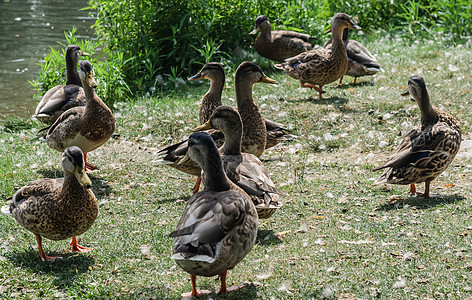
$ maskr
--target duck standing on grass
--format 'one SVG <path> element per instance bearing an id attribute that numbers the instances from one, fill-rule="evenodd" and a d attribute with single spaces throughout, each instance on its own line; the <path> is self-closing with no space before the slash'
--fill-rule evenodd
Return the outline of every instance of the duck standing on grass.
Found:
<path id="1" fill-rule="evenodd" d="M 400 144 L 395 154 L 386 162 L 380 166 L 373 169 L 373 171 L 382 169 L 386 169 L 380 177 L 375 183 L 380 184 L 385 183 L 406 185 L 410 183 L 410 194 L 416 194 L 416 188 L 415 184 L 425 182 L 425 190 L 421 197 L 430 198 L 430 183 L 445 170 L 450 164 L 459 150 L 461 142 L 461 129 L 458 120 L 451 115 L 432 106 L 430 100 L 423 77 L 413 76 L 408 80 L 408 89 L 401 95 L 406 96 L 411 95 L 419 106 L 421 113 L 421 125 L 408 133 Z"/>
<path id="2" fill-rule="evenodd" d="M 227 271 L 235 267 L 250 251 L 254 246 L 258 228 L 258 219 L 255 207 L 248 195 L 228 179 L 223 169 L 222 161 L 216 145 L 208 133 L 200 132 L 191 135 L 188 141 L 188 157 L 198 163 L 204 172 L 202 178 L 205 187 L 203 191 L 195 194 L 188 200 L 182 215 L 175 230 L 169 236 L 174 238 L 172 259 L 184 270 L 191 275 L 192 291 L 181 296 L 185 297 L 192 296 L 199 296 L 210 291 L 201 291 L 196 289 L 196 276 L 205 276 L 210 277 L 220 275 L 221 285 L 218 294 L 220 294 L 240 288 L 238 287 L 227 288 L 226 283 Z"/>
<path id="3" fill-rule="evenodd" d="M 342 40 L 343 39 L 347 54 L 348 58 L 348 67 L 345 75 L 349 76 L 354 77 L 353 84 L 355 84 L 358 77 L 373 75 L 379 72 L 384 72 L 379 63 L 367 48 L 357 41 L 348 39 L 348 29 L 344 28 Z M 332 47 L 332 39 L 330 39 L 324 47 L 328 49 Z M 341 86 L 342 81 L 343 77 L 341 77 L 338 86 Z M 330 31 L 330 28 L 326 33 Z"/>
<path id="4" fill-rule="evenodd" d="M 294 57 L 286 59 L 281 63 L 274 66 L 282 70 L 291 77 L 300 81 L 302 87 L 309 87 L 315 89 L 319 94 L 319 100 L 322 100 L 323 86 L 335 81 L 340 78 L 345 74 L 348 67 L 348 60 L 346 50 L 342 38 L 343 30 L 347 28 L 362 29 L 354 23 L 347 14 L 341 13 L 337 13 L 333 18 L 331 27 L 332 35 L 332 47 L 329 49 L 319 48 L 304 52 Z"/>
<path id="5" fill-rule="evenodd" d="M 260 30 L 259 34 L 255 41 L 255 48 L 258 54 L 264 57 L 277 62 L 281 62 L 286 59 L 294 56 L 306 51 L 313 49 L 313 45 L 309 40 L 313 38 L 309 35 L 292 31 L 271 31 L 271 25 L 267 16 L 261 15 L 256 18 L 256 22 L 254 30 L 249 34 L 255 34 Z"/>
<path id="6" fill-rule="evenodd" d="M 70 109 L 65 112 L 49 127 L 45 137 L 48 146 L 59 151 L 64 151 L 64 149 L 73 145 L 78 147 L 83 151 L 86 170 L 96 170 L 97 168 L 87 162 L 87 153 L 101 146 L 110 138 L 114 131 L 115 127 L 115 119 L 111 111 L 95 92 L 96 84 L 94 71 L 92 65 L 89 61 L 85 60 L 80 63 L 80 68 L 79 75 L 85 92 L 86 106 L 78 106 Z"/>
<path id="7" fill-rule="evenodd" d="M 42 243 L 43 237 L 53 240 L 61 240 L 72 237 L 71 246 L 71 251 L 85 252 L 91 249 L 78 245 L 76 237 L 85 232 L 92 226 L 98 215 L 98 207 L 96 198 L 90 188 L 92 183 L 84 171 L 83 152 L 77 147 L 73 146 L 65 149 L 62 158 L 62 165 L 64 172 L 64 178 L 51 179 L 45 178 L 36 180 L 22 187 L 13 195 L 11 205 L 2 207 L 3 214 L 12 215 L 18 224 L 35 234 L 39 251 L 42 261 L 51 261 L 63 258 L 58 256 L 46 256 L 43 250 Z"/>
<path id="8" fill-rule="evenodd" d="M 267 171 L 261 161 L 253 154 L 241 152 L 242 122 L 239 113 L 235 108 L 228 106 L 219 106 L 213 113 L 209 121 L 193 130 L 200 131 L 212 129 L 220 131 L 224 134 L 224 143 L 219 150 L 222 157 L 224 170 L 229 179 L 245 191 L 251 198 L 256 208 L 260 219 L 268 218 L 278 209 L 283 205 L 279 201 L 279 195 L 285 195 L 285 193 L 276 188 Z"/>
<path id="9" fill-rule="evenodd" d="M 76 45 L 71 45 L 67 47 L 65 56 L 66 62 L 66 85 L 58 85 L 53 87 L 46 92 L 42 99 L 38 104 L 36 108 L 35 113 L 32 117 L 46 124 L 53 124 L 61 114 L 72 107 L 85 105 L 85 95 L 77 68 L 80 56 L 88 56 L 89 54 L 82 51 L 80 47 Z"/>

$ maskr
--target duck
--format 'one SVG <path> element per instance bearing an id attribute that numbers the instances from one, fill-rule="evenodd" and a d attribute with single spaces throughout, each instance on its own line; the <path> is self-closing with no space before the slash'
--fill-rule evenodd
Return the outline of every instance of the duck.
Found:
<path id="1" fill-rule="evenodd" d="M 69 45 L 66 50 L 65 56 L 66 62 L 66 85 L 57 85 L 48 90 L 36 107 L 35 112 L 32 118 L 49 125 L 55 122 L 61 114 L 70 108 L 77 106 L 85 106 L 85 95 L 77 68 L 79 60 L 81 56 L 89 56 L 89 54 L 85 52 L 77 45 Z"/>
<path id="2" fill-rule="evenodd" d="M 242 62 L 236 70 L 235 79 L 235 88 L 236 92 L 237 108 L 243 123 L 243 135 L 241 143 L 241 148 L 242 152 L 255 154 L 257 157 L 261 156 L 265 148 L 266 140 L 266 127 L 257 105 L 254 101 L 252 95 L 252 86 L 258 82 L 262 82 L 276 85 L 276 81 L 266 76 L 258 65 L 252 62 Z M 154 162 L 158 164 L 164 164 L 191 175 L 197 176 L 197 181 L 192 190 L 195 194 L 198 191 L 201 180 L 198 176 L 201 174 L 201 168 L 194 162 L 190 161 L 180 164 L 177 163 L 186 155 L 188 144 L 188 140 L 184 140 L 176 144 L 171 145 L 160 150 L 156 154 L 157 159 Z M 211 134 L 218 145 L 222 146 L 224 135 L 214 130 Z"/>
<path id="3" fill-rule="evenodd" d="M 106 105 L 97 95 L 95 91 L 97 85 L 93 68 L 91 63 L 87 60 L 83 60 L 80 64 L 80 69 L 79 74 L 84 90 L 86 102 L 85 106 L 77 106 L 67 110 L 49 127 L 45 136 L 46 141 L 49 147 L 58 151 L 62 151 L 69 146 L 78 146 L 84 154 L 84 159 L 87 171 L 93 171 L 98 169 L 95 166 L 87 162 L 87 153 L 94 150 L 104 144 L 113 134 L 115 127 L 115 119 L 112 112 Z"/>
<path id="4" fill-rule="evenodd" d="M 210 87 L 208 92 L 203 96 L 200 109 L 199 116 L 200 126 L 209 120 L 213 111 L 218 107 L 222 105 L 222 93 L 225 81 L 225 74 L 222 66 L 218 63 L 214 62 L 210 62 L 203 66 L 203 67 L 199 72 L 188 79 L 190 81 L 202 79 L 206 79 L 210 81 Z M 266 126 L 266 144 L 265 149 L 273 147 L 282 142 L 293 140 L 296 136 L 291 134 L 289 129 L 283 124 L 275 122 L 265 118 L 263 118 Z M 221 146 L 222 142 L 217 142 L 217 146 Z M 218 138 L 222 138 L 222 135 L 218 135 Z M 216 136 L 213 133 L 212 136 Z"/>
<path id="5" fill-rule="evenodd" d="M 238 112 L 235 108 L 228 106 L 221 106 L 215 109 L 210 119 L 202 125 L 194 129 L 194 131 L 201 131 L 214 129 L 220 131 L 224 134 L 224 143 L 219 149 L 222 158 L 224 170 L 230 180 L 245 191 L 251 198 L 256 207 L 259 219 L 264 219 L 268 218 L 278 209 L 282 206 L 279 200 L 279 195 L 287 195 L 284 192 L 276 188 L 267 171 L 261 161 L 253 154 L 241 152 L 242 123 L 241 118 Z"/>
<path id="6" fill-rule="evenodd" d="M 282 70 L 291 77 L 300 81 L 302 87 L 309 87 L 315 89 L 319 94 L 318 100 L 322 100 L 323 86 L 335 81 L 344 75 L 348 67 L 348 60 L 345 46 L 342 40 L 342 33 L 345 28 L 361 29 L 362 28 L 355 24 L 347 14 L 343 13 L 337 13 L 333 18 L 331 27 L 332 35 L 332 45 L 330 49 L 322 48 L 318 48 L 304 52 L 296 56 L 287 59 L 280 63 L 275 65 L 275 67 Z"/>
<path id="7" fill-rule="evenodd" d="M 196 288 L 196 276 L 203 276 L 210 277 L 220 275 L 220 288 L 217 294 L 222 294 L 237 289 L 238 287 L 228 288 L 226 284 L 227 271 L 234 268 L 251 250 L 254 246 L 258 229 L 258 219 L 255 206 L 247 194 L 241 189 L 229 180 L 224 171 L 221 157 L 215 143 L 209 134 L 205 132 L 197 132 L 190 136 L 188 142 L 188 157 L 200 165 L 203 172 L 204 189 L 191 197 L 187 202 L 175 230 L 168 235 L 173 239 L 173 253 L 171 257 L 181 269 L 190 274 L 192 286 L 192 292 L 182 294 L 182 297 L 197 297 L 210 291 L 201 291 Z"/>
<path id="8" fill-rule="evenodd" d="M 200 124 L 203 124 L 209 120 L 214 109 L 222 105 L 222 100 L 221 102 L 223 88 L 225 83 L 225 74 L 222 66 L 218 63 L 214 62 L 206 63 L 199 72 L 188 79 L 188 81 L 193 81 L 201 79 L 206 79 L 210 81 L 210 87 L 208 91 L 202 98 L 199 114 L 199 118 Z"/>
<path id="9" fill-rule="evenodd" d="M 348 58 L 348 66 L 347 70 L 345 74 L 349 76 L 354 77 L 353 84 L 355 84 L 358 77 L 373 75 L 379 72 L 384 72 L 380 64 L 366 47 L 357 41 L 348 39 L 348 28 L 344 28 L 342 39 L 343 40 L 346 50 Z M 332 39 L 330 39 L 324 47 L 328 49 L 332 47 Z M 341 86 L 343 77 L 341 77 L 338 86 Z M 331 30 L 329 29 L 327 32 Z"/>
<path id="10" fill-rule="evenodd" d="M 17 223 L 35 235 L 40 256 L 42 261 L 52 261 L 63 258 L 59 256 L 46 256 L 42 246 L 42 237 L 52 240 L 63 240 L 71 237 L 71 251 L 86 252 L 92 249 L 78 245 L 76 237 L 87 231 L 94 223 L 98 214 L 98 207 L 97 200 L 91 189 L 92 182 L 84 171 L 85 164 L 82 151 L 77 146 L 72 146 L 65 149 L 62 155 L 62 166 L 64 173 L 64 178 L 43 178 L 33 181 L 22 187 L 12 196 L 10 204 L 2 207 L 1 211 L 7 215 L 11 215 Z"/>
<path id="11" fill-rule="evenodd" d="M 425 191 L 419 195 L 425 198 L 430 198 L 430 183 L 445 170 L 451 163 L 459 150 L 462 138 L 462 133 L 459 121 L 450 114 L 432 106 L 425 82 L 423 78 L 415 75 L 409 78 L 407 90 L 401 95 L 406 96 L 410 95 L 416 102 L 420 109 L 421 115 L 421 122 L 419 126 L 411 130 L 403 139 L 398 148 L 391 158 L 381 165 L 372 170 L 375 171 L 385 169 L 382 175 L 376 180 L 375 184 L 382 184 L 386 183 L 391 184 L 410 185 L 410 194 L 417 194 L 415 184 L 425 182 Z"/>
<path id="12" fill-rule="evenodd" d="M 281 62 L 288 58 L 292 57 L 309 50 L 313 50 L 314 46 L 311 42 L 312 37 L 307 34 L 291 31 L 272 31 L 270 22 L 267 16 L 261 15 L 256 18 L 256 22 L 254 30 L 249 33 L 252 34 L 256 34 L 259 30 L 260 32 L 255 41 L 255 48 L 257 53 L 261 56 L 277 62 Z"/>

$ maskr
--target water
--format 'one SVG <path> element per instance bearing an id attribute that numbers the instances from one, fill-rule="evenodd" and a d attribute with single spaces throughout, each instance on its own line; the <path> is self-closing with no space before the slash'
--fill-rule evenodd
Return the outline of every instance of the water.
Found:
<path id="1" fill-rule="evenodd" d="M 88 4 L 86 0 L 0 0 L 0 118 L 11 116 L 30 117 L 41 97 L 33 99 L 35 91 L 28 81 L 35 79 L 40 69 L 38 64 L 49 52 L 50 46 L 57 50 L 62 47 L 57 42 L 65 43 L 64 32 L 70 31 L 73 26 L 78 27 L 77 34 L 80 38 L 90 38 L 92 34 L 91 26 L 95 20 L 89 16 L 90 11 L 79 10 Z"/>

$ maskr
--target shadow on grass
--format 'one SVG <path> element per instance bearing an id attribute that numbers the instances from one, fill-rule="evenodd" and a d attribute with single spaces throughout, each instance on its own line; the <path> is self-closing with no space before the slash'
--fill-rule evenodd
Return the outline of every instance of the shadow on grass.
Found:
<path id="1" fill-rule="evenodd" d="M 215 279 L 218 283 L 218 286 L 215 291 L 207 295 L 203 295 L 197 298 L 181 298 L 184 299 L 202 299 L 235 300 L 239 300 L 254 299 L 258 298 L 257 295 L 257 287 L 253 284 L 249 284 L 242 288 L 235 291 L 230 292 L 220 295 L 216 294 L 219 289 L 219 277 L 215 277 Z M 213 287 L 207 286 L 198 286 L 198 276 L 197 279 L 197 288 L 204 290 L 205 289 L 210 289 Z M 227 280 L 228 288 L 230 287 L 231 277 L 230 279 L 231 274 L 228 272 L 229 276 Z M 235 283 L 236 286 L 241 283 Z M 156 299 L 161 299 L 160 297 Z"/>
<path id="2" fill-rule="evenodd" d="M 345 89 L 360 87 L 369 86 L 373 86 L 375 85 L 374 82 L 366 80 L 360 81 L 355 82 L 357 83 L 352 83 L 353 79 L 350 78 L 352 77 L 347 77 L 349 78 L 348 80 L 344 79 L 343 78 L 343 82 L 342 86 L 336 88 L 343 90 L 347 90 Z"/>
<path id="3" fill-rule="evenodd" d="M 155 204 L 159 204 L 172 203 L 176 202 L 180 200 L 182 200 L 186 203 L 192 196 L 192 195 L 185 194 L 185 195 L 168 198 L 156 200 L 151 203 Z M 158 198 L 157 196 L 156 198 Z"/>
<path id="4" fill-rule="evenodd" d="M 310 98 L 305 98 L 289 100 L 289 101 L 294 102 L 305 102 L 322 105 L 333 105 L 337 107 L 342 106 L 348 103 L 349 99 L 347 98 L 335 96 L 329 96 L 331 97 L 324 96 L 328 93 L 322 94 L 324 95 L 322 100 L 318 100 L 318 95 L 317 91 L 315 95 L 314 93 Z"/>
<path id="5" fill-rule="evenodd" d="M 256 244 L 261 246 L 265 246 L 281 244 L 283 242 L 282 241 L 279 237 L 275 235 L 273 230 L 269 230 L 259 229 L 257 235 L 256 240 Z"/>
<path id="6" fill-rule="evenodd" d="M 397 201 L 389 203 L 386 203 L 377 208 L 377 210 L 386 211 L 402 209 L 406 205 L 413 206 L 419 209 L 428 209 L 439 205 L 456 203 L 467 199 L 463 196 L 459 195 L 451 195 L 449 196 L 438 196 L 430 198 L 425 198 L 421 197 L 413 196 L 406 197 L 403 201 Z"/>
<path id="7" fill-rule="evenodd" d="M 82 274 L 88 272 L 91 266 L 95 265 L 95 259 L 89 256 L 80 253 L 58 252 L 45 250 L 47 256 L 62 256 L 64 259 L 48 262 L 41 261 L 38 251 L 32 248 L 29 248 L 22 252 L 13 252 L 8 255 L 8 259 L 19 268 L 25 269 L 40 274 L 48 274 L 54 277 L 53 285 L 60 287 L 68 287 L 73 284 L 76 278 Z"/>

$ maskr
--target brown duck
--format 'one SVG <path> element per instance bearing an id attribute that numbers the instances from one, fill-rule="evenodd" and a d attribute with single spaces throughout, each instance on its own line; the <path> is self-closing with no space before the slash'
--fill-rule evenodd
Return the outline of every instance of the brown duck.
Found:
<path id="1" fill-rule="evenodd" d="M 268 218 L 282 205 L 279 201 L 279 195 L 285 195 L 285 193 L 276 188 L 267 171 L 261 161 L 253 154 L 241 152 L 242 122 L 239 113 L 235 108 L 228 106 L 219 106 L 213 113 L 209 121 L 193 130 L 200 131 L 214 129 L 223 132 L 224 136 L 224 143 L 219 149 L 222 159 L 225 173 L 231 181 L 248 193 L 255 205 L 260 219 Z"/>
<path id="2" fill-rule="evenodd" d="M 85 232 L 92 226 L 98 215 L 98 207 L 96 198 L 90 188 L 92 183 L 84 171 L 83 152 L 77 147 L 73 146 L 65 149 L 62 158 L 62 165 L 64 172 L 64 178 L 51 179 L 45 178 L 36 180 L 22 187 L 15 193 L 9 206 L 2 207 L 2 212 L 13 216 L 16 222 L 35 235 L 42 261 L 48 261 L 63 258 L 58 256 L 48 256 L 43 252 L 42 243 L 43 237 L 53 240 L 62 240 L 72 237 L 71 245 L 73 251 L 85 252 L 91 249 L 78 245 L 76 237 Z"/>
<path id="3" fill-rule="evenodd" d="M 281 62 L 286 59 L 292 57 L 308 50 L 313 49 L 313 45 L 310 41 L 310 35 L 291 31 L 271 31 L 271 25 L 267 16 L 261 15 L 256 18 L 255 29 L 249 34 L 255 34 L 260 30 L 259 34 L 255 41 L 255 49 L 259 55 L 277 62 Z"/>
<path id="4" fill-rule="evenodd" d="M 408 80 L 408 90 L 401 95 L 407 96 L 411 95 L 417 103 L 421 112 L 421 125 L 408 133 L 400 144 L 395 154 L 386 162 L 380 166 L 373 169 L 373 171 L 382 169 L 386 169 L 376 182 L 378 184 L 386 183 L 406 185 L 410 183 L 410 194 L 416 194 L 416 188 L 415 184 L 425 182 L 425 190 L 422 196 L 426 198 L 430 198 L 430 183 L 448 167 L 459 150 L 461 142 L 461 129 L 458 120 L 451 115 L 432 106 L 430 100 L 423 77 L 413 76 Z"/>
<path id="5" fill-rule="evenodd" d="M 96 82 L 94 76 L 94 71 L 90 62 L 85 60 L 80 63 L 80 75 L 86 98 L 86 105 L 72 108 L 63 113 L 48 130 L 46 136 L 46 141 L 49 146 L 55 150 L 62 151 L 66 148 L 74 145 L 79 147 L 83 151 L 86 168 L 92 170 L 97 168 L 86 162 L 87 152 L 94 150 L 103 144 L 110 138 L 114 131 L 115 127 L 115 120 L 111 111 L 95 92 Z"/>
<path id="6" fill-rule="evenodd" d="M 254 246 L 258 228 L 258 219 L 256 210 L 248 195 L 228 179 L 224 172 L 221 158 L 215 143 L 211 137 L 205 132 L 191 134 L 188 143 L 188 156 L 200 165 L 203 173 L 204 190 L 195 194 L 188 200 L 182 215 L 175 229 L 169 236 L 174 238 L 172 259 L 185 271 L 191 275 L 192 291 L 181 295 L 185 297 L 192 296 L 197 297 L 210 291 L 201 291 L 196 289 L 196 276 L 203 276 L 207 277 L 220 275 L 221 284 L 218 295 L 237 288 L 227 288 L 226 283 L 227 271 L 235 267 L 251 250 Z"/>
<path id="7" fill-rule="evenodd" d="M 346 27 L 343 32 L 343 36 L 342 38 L 345 46 L 348 58 L 348 68 L 345 75 L 349 76 L 354 77 L 353 83 L 355 84 L 358 77 L 373 75 L 379 72 L 383 71 L 380 64 L 366 47 L 357 41 L 348 39 L 348 30 Z M 332 39 L 330 39 L 324 47 L 328 49 L 332 47 Z M 343 78 L 341 76 L 338 86 L 340 86 Z"/>
<path id="8" fill-rule="evenodd" d="M 348 28 L 361 29 L 350 18 L 347 14 L 341 13 L 337 13 L 333 18 L 331 27 L 333 43 L 331 49 L 320 48 L 311 50 L 300 54 L 294 57 L 287 59 L 283 62 L 274 66 L 282 70 L 291 77 L 300 81 L 302 87 L 309 87 L 315 89 L 319 94 L 319 98 L 321 101 L 323 91 L 322 86 L 335 81 L 340 78 L 345 74 L 348 67 L 348 61 L 345 47 L 342 39 L 343 29 Z"/>
<path id="9" fill-rule="evenodd" d="M 67 47 L 65 56 L 66 62 L 66 85 L 57 85 L 47 91 L 36 107 L 35 113 L 32 117 L 46 124 L 53 124 L 61 114 L 72 107 L 85 105 L 85 95 L 79 75 L 77 67 L 78 67 L 79 58 L 82 56 L 87 56 L 90 54 L 84 53 L 78 45 L 71 45 Z"/>

